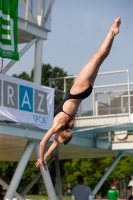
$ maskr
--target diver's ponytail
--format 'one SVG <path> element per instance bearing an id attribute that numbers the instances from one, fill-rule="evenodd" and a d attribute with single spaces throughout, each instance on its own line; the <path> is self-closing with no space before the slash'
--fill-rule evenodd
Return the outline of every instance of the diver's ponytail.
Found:
<path id="1" fill-rule="evenodd" d="M 75 116 L 73 117 L 69 120 L 67 125 L 66 128 L 71 129 L 73 128 L 75 120 Z"/>

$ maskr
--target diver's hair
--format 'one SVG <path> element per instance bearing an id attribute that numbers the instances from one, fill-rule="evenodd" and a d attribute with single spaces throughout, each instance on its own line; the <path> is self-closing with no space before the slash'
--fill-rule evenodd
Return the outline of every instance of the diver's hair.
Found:
<path id="1" fill-rule="evenodd" d="M 69 129 L 65 129 L 62 131 L 61 138 L 62 138 L 64 142 L 63 143 L 64 145 L 68 144 L 68 143 L 72 138 L 73 135 L 71 130 Z"/>
<path id="2" fill-rule="evenodd" d="M 71 117 L 71 118 L 68 122 L 65 128 L 72 129 L 74 125 L 75 120 L 75 116 Z"/>

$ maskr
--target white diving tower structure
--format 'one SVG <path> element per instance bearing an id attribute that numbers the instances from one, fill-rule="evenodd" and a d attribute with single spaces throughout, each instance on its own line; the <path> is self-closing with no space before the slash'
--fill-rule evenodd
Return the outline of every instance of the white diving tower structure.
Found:
<path id="1" fill-rule="evenodd" d="M 39 145 L 46 131 L 39 128 L 18 123 L 8 123 L 0 122 L 0 161 L 17 161 L 18 165 L 9 186 L 5 181 L 0 178 L 0 184 L 7 189 L 5 200 L 11 200 L 14 196 L 18 199 L 23 200 L 26 194 L 42 174 L 43 180 L 50 200 L 55 200 L 57 199 L 62 200 L 61 180 L 60 178 L 59 159 L 85 158 L 108 157 L 115 157 L 114 161 L 102 178 L 93 190 L 93 194 L 96 194 L 103 183 L 111 172 L 122 156 L 132 156 L 133 152 L 133 83 L 130 82 L 129 75 L 130 75 L 128 70 L 124 70 L 122 71 L 99 73 L 93 92 L 90 96 L 81 103 L 76 118 L 75 126 L 73 130 L 73 138 L 69 144 L 64 146 L 60 145 L 52 154 L 48 161 L 48 165 L 55 159 L 58 190 L 58 197 L 56 196 L 49 172 L 50 171 L 44 172 L 40 167 L 40 170 L 31 182 L 26 186 L 21 194 L 17 194 L 17 189 L 24 171 L 29 160 L 34 162 L 39 156 Z M 32 0 L 19 0 L 19 18 L 18 22 L 19 34 L 19 44 L 26 43 L 25 47 L 19 52 L 20 57 L 35 43 L 34 68 L 34 83 L 40 84 L 41 82 L 42 59 L 43 49 L 43 41 L 47 39 L 48 32 L 50 31 L 50 15 L 54 0 L 47 1 L 43 0 L 34 1 Z M 75 75 L 71 77 L 65 77 L 61 78 L 64 83 L 64 91 L 57 91 L 63 95 L 66 93 L 67 83 L 67 79 L 74 79 Z M 11 61 L 5 67 L 2 72 L 4 74 L 12 67 L 15 61 Z M 54 140 L 51 138 L 48 143 L 47 148 L 48 148 Z M 50 87 L 52 82 L 56 79 L 50 79 Z M 98 79 L 104 76 L 104 79 Z"/>

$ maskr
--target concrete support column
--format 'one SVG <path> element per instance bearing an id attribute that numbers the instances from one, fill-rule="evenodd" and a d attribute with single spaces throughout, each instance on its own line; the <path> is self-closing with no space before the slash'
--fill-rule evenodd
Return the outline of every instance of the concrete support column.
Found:
<path id="1" fill-rule="evenodd" d="M 38 84 L 41 84 L 41 80 L 42 68 L 42 61 L 43 45 L 43 39 L 38 39 L 38 40 L 35 44 L 35 50 L 34 65 L 34 74 L 33 81 Z M 44 22 L 44 0 L 41 0 L 37 1 L 37 14 L 36 19 L 37 17 L 37 23 L 39 26 L 43 26 Z"/>
<path id="2" fill-rule="evenodd" d="M 7 191 L 9 187 L 9 185 L 7 183 L 0 178 L 0 185 L 2 185 Z M 19 200 L 24 200 L 24 199 L 19 193 L 15 192 L 14 196 Z"/>
<path id="3" fill-rule="evenodd" d="M 40 0 L 38 1 L 37 2 L 37 17 L 36 15 L 37 19 L 37 23 L 39 26 L 43 26 L 44 24 L 44 1 L 46 0 Z"/>
<path id="4" fill-rule="evenodd" d="M 58 156 L 55 156 L 55 160 L 56 174 L 57 183 L 58 195 L 58 199 L 61 200 L 62 200 L 62 186 L 61 181 L 60 170 Z"/>
<path id="5" fill-rule="evenodd" d="M 23 197 L 27 194 L 32 187 L 40 177 L 41 176 L 41 172 L 39 171 L 37 174 L 32 180 L 26 187 L 21 194 Z M 48 161 L 47 163 L 48 165 L 49 166 L 51 162 L 52 162 L 54 158 L 52 156 Z"/>
<path id="6" fill-rule="evenodd" d="M 104 182 L 110 174 L 114 168 L 121 158 L 123 156 L 124 152 L 123 152 L 119 153 L 119 154 L 115 159 L 114 161 L 106 172 L 98 183 L 96 187 L 94 188 L 93 192 L 94 196 L 98 191 Z"/>
<path id="7" fill-rule="evenodd" d="M 34 64 L 34 73 L 33 82 L 38 83 L 36 84 L 41 84 L 42 67 L 42 59 L 43 45 L 43 39 L 38 39 L 35 44 L 35 49 Z"/>
<path id="8" fill-rule="evenodd" d="M 49 172 L 49 170 L 45 171 L 41 168 L 43 167 L 40 167 L 41 172 L 43 180 L 44 181 L 48 196 L 50 200 L 57 200 L 56 196 L 52 182 Z M 40 156 L 39 148 L 40 146 L 38 141 L 36 144 L 36 148 L 37 158 L 41 157 Z"/>
<path id="9" fill-rule="evenodd" d="M 13 177 L 11 181 L 10 185 L 4 198 L 4 200 L 11 200 L 13 198 L 18 186 L 24 171 L 29 159 L 35 145 L 35 142 L 28 142 L 28 143 L 22 156 L 17 167 Z"/>

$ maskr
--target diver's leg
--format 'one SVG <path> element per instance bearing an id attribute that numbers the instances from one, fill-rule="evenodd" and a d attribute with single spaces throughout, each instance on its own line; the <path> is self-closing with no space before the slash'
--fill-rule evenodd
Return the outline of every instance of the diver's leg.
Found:
<path id="1" fill-rule="evenodd" d="M 119 16 L 114 22 L 111 27 L 104 41 L 98 51 L 88 62 L 82 69 L 79 73 L 72 87 L 70 92 L 73 94 L 76 94 L 81 92 L 85 90 L 90 84 L 93 85 L 98 72 L 100 66 L 105 59 L 108 55 L 110 52 L 114 38 L 115 35 L 119 33 L 119 27 L 121 23 L 121 20 Z"/>

